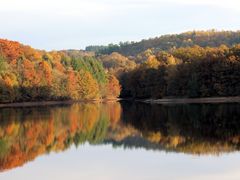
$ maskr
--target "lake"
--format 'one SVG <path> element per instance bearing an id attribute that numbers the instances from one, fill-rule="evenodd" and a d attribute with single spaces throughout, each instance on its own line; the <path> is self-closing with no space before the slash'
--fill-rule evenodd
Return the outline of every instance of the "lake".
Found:
<path id="1" fill-rule="evenodd" d="M 240 104 L 180 104 L 158 105 L 128 102 L 111 102 L 107 103 L 81 103 L 34 107 L 0 108 L 0 180 L 54 180 L 77 180 L 81 179 L 120 180 L 124 179 L 137 180 L 155 180 L 160 179 L 183 180 L 210 180 L 214 179 L 221 180 L 240 180 Z"/>

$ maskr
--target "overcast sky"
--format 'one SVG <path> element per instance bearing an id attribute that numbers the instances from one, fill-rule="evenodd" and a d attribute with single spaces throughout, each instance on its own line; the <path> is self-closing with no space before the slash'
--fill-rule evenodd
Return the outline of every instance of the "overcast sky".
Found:
<path id="1" fill-rule="evenodd" d="M 68 49 L 72 48 L 77 49 L 84 48 L 88 45 L 93 45 L 115 43 L 122 41 L 136 41 L 165 34 L 176 33 L 193 30 L 206 30 L 210 29 L 225 30 L 240 30 L 240 0 L 117 0 L 23 0 L 0 0 L 0 38 L 5 38 L 18 41 L 30 45 L 35 48 L 50 50 Z"/>

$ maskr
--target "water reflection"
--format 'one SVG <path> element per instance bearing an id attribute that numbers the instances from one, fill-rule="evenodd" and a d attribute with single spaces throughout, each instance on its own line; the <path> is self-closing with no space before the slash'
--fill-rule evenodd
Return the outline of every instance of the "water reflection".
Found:
<path id="1" fill-rule="evenodd" d="M 58 152 L 66 150 L 73 144 L 77 147 L 86 142 L 93 144 L 111 144 L 115 147 L 136 148 L 141 148 L 159 151 L 161 150 L 165 151 L 178 152 L 201 155 L 206 154 L 218 155 L 225 152 L 231 152 L 239 150 L 240 140 L 240 104 L 202 105 L 173 105 L 169 106 L 155 105 L 150 105 L 139 103 L 116 103 L 95 104 L 91 103 L 87 104 L 79 104 L 45 107 L 21 108 L 10 108 L 0 109 L 0 170 L 2 171 L 17 167 L 35 159 L 37 156 L 51 152 Z"/>
<path id="2" fill-rule="evenodd" d="M 218 105 L 214 104 L 206 104 L 198 105 L 194 104 L 190 105 L 178 105 L 164 106 L 158 105 L 136 104 L 128 103 L 123 106 L 123 121 L 128 124 L 130 124 L 142 134 L 143 138 L 150 142 L 145 148 L 156 149 L 163 149 L 166 151 L 171 151 L 188 153 L 193 154 L 218 154 L 224 152 L 231 152 L 239 149 L 240 141 L 240 104 L 222 104 Z M 129 146 L 131 146 L 130 142 Z"/>

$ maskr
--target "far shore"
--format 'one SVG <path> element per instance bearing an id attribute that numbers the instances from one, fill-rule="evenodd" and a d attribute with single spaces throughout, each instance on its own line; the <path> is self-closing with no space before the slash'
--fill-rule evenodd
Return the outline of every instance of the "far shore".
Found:
<path id="1" fill-rule="evenodd" d="M 122 100 L 132 101 L 153 104 L 193 104 L 212 103 L 240 103 L 240 96 L 236 96 L 238 97 L 218 97 L 198 98 L 173 98 L 153 99 L 135 99 L 137 100 L 129 99 L 122 99 L 118 98 L 114 99 L 109 99 L 89 100 L 81 100 L 75 101 L 71 100 L 53 101 L 44 101 L 28 102 L 24 102 L 4 103 L 0 103 L 0 108 L 15 107 L 29 107 L 44 106 L 63 105 L 68 105 L 76 103 L 105 103 L 114 102 Z"/>
<path id="2" fill-rule="evenodd" d="M 13 107 L 29 107 L 44 106 L 61 105 L 68 105 L 76 103 L 102 103 L 115 102 L 120 100 L 117 98 L 113 99 L 107 99 L 89 100 L 81 100 L 75 101 L 71 100 L 53 101 L 43 101 L 27 102 L 23 102 L 5 103 L 0 103 L 0 108 Z"/>
<path id="3" fill-rule="evenodd" d="M 236 96 L 238 97 L 217 97 L 199 98 L 172 98 L 154 99 L 136 100 L 137 101 L 146 103 L 157 104 L 193 104 L 210 103 L 240 103 L 240 96 Z"/>

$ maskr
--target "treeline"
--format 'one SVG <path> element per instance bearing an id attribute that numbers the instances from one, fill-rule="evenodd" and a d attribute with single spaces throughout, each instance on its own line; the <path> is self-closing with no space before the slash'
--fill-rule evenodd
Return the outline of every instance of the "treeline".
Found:
<path id="1" fill-rule="evenodd" d="M 122 42 L 118 44 L 110 44 L 107 46 L 90 46 L 86 47 L 86 51 L 93 51 L 99 54 L 110 54 L 113 52 L 117 52 L 126 56 L 135 56 L 140 53 L 148 49 L 152 49 L 157 51 L 162 50 L 169 50 L 174 48 L 187 47 L 197 45 L 203 47 L 217 47 L 223 44 L 230 46 L 240 43 L 240 31 L 219 31 L 212 30 L 208 31 L 195 31 L 183 33 L 181 34 L 165 35 L 158 37 L 140 41 L 141 42 Z"/>
<path id="2" fill-rule="evenodd" d="M 133 70 L 122 74 L 120 81 L 123 89 L 121 95 L 122 97 L 143 98 L 161 98 L 166 96 L 179 97 L 200 97 L 223 96 L 240 96 L 240 44 L 229 48 L 228 46 L 223 45 L 219 47 L 208 47 L 204 48 L 199 46 L 188 47 L 184 48 L 173 49 L 167 52 L 166 51 L 150 52 L 148 53 L 147 60 L 142 63 Z"/>
<path id="3" fill-rule="evenodd" d="M 90 46 L 86 49 L 90 51 L 76 50 L 52 51 L 53 52 L 40 51 L 13 41 L 0 40 L 0 102 L 11 102 L 49 100 L 63 100 L 70 99 L 75 100 L 109 98 L 115 98 L 119 96 L 121 88 L 121 97 L 126 98 L 153 98 L 174 97 L 201 97 L 224 96 L 240 96 L 240 52 L 240 32 L 224 31 L 220 32 L 214 31 L 195 31 L 174 35 L 167 35 L 152 39 L 146 40 L 136 43 L 122 43 L 119 45 L 99 46 Z"/>
<path id="4" fill-rule="evenodd" d="M 115 76 L 105 72 L 101 62 L 97 60 L 92 56 L 82 53 L 82 56 L 75 56 L 70 54 L 66 51 L 55 51 L 49 52 L 37 50 L 21 44 L 17 42 L 0 39 L 0 103 L 7 102 L 34 101 L 41 100 L 78 100 L 89 99 L 112 98 L 118 97 L 120 90 L 120 86 Z"/>

